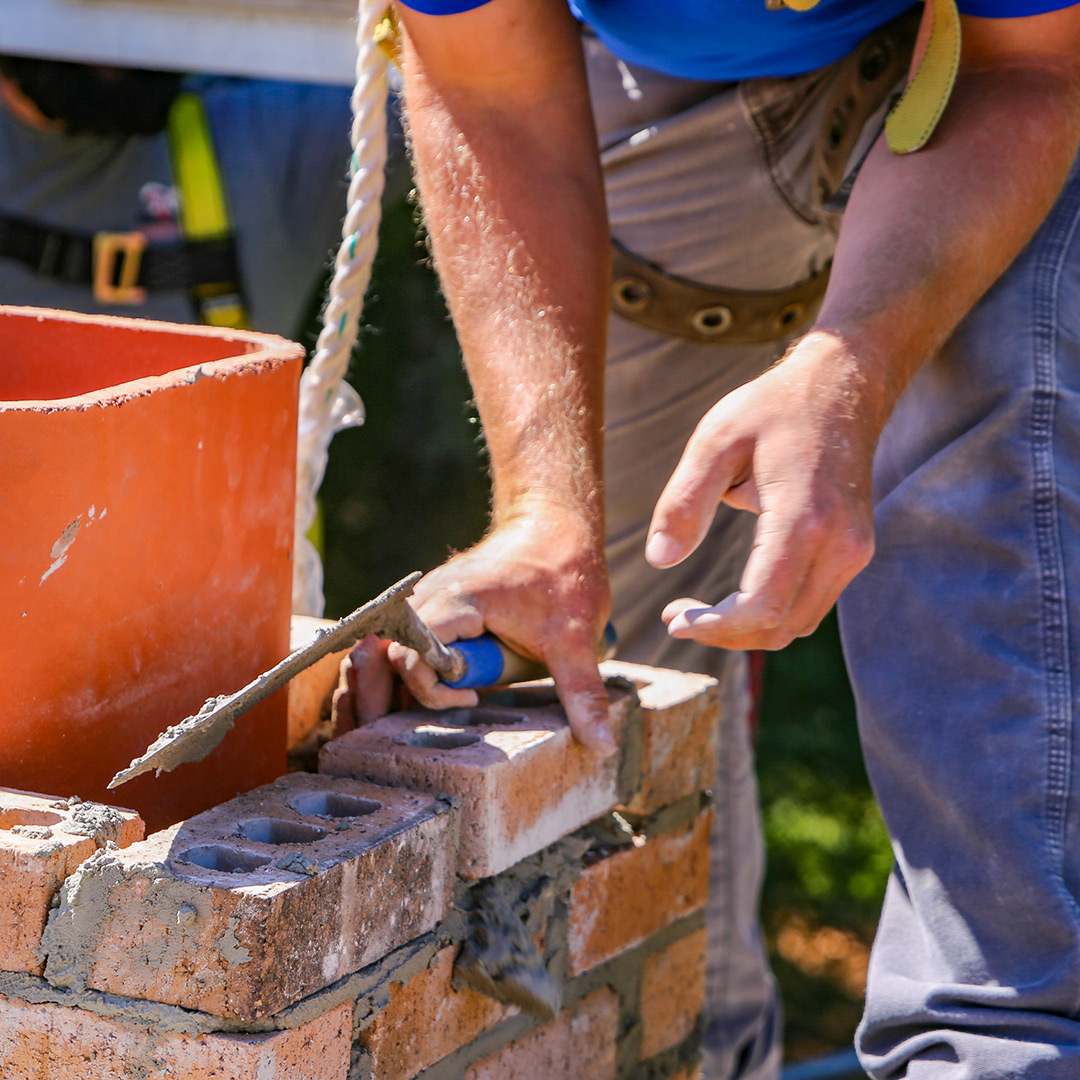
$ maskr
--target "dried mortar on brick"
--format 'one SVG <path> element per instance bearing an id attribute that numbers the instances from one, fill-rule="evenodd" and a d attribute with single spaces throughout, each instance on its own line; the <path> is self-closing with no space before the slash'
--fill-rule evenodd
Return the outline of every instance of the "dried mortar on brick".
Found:
<path id="1" fill-rule="evenodd" d="M 125 878 L 163 873 L 161 864 L 125 864 L 109 850 L 99 850 L 77 868 L 61 887 L 59 906 L 50 913 L 38 952 L 38 960 L 45 962 L 45 979 L 56 987 L 78 991 L 86 990 L 89 976 L 90 960 L 101 933 L 103 916 L 109 910 L 108 897 L 111 890 Z"/>
<path id="2" fill-rule="evenodd" d="M 67 811 L 67 818 L 55 826 L 59 831 L 70 834 L 89 836 L 99 848 L 105 847 L 108 842 L 117 843 L 121 841 L 126 819 L 117 808 L 97 803 L 68 800 L 55 806 L 63 806 Z"/>

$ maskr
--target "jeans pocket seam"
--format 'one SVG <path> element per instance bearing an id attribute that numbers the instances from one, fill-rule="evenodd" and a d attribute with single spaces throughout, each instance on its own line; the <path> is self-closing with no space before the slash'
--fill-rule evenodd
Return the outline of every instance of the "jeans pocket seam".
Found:
<path id="1" fill-rule="evenodd" d="M 1032 321 L 1034 378 L 1030 423 L 1033 487 L 1033 519 L 1041 589 L 1041 622 L 1043 663 L 1046 674 L 1047 745 L 1046 757 L 1045 841 L 1050 873 L 1075 916 L 1080 920 L 1080 906 L 1067 888 L 1064 865 L 1069 796 L 1069 774 L 1071 769 L 1072 697 L 1067 592 L 1053 452 L 1058 387 L 1056 373 L 1059 293 L 1066 257 L 1080 223 L 1080 183 L 1075 183 L 1047 220 L 1047 242 L 1036 267 Z"/>

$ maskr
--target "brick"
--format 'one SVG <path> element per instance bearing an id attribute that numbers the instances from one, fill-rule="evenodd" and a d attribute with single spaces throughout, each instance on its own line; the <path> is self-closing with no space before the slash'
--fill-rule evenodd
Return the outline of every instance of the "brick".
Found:
<path id="1" fill-rule="evenodd" d="M 290 749 L 299 745 L 323 719 L 329 717 L 331 697 L 336 686 L 341 660 L 349 653 L 347 649 L 326 655 L 294 677 L 288 684 L 288 712 L 287 745 Z M 319 631 L 335 625 L 334 621 L 294 614 L 291 618 L 290 650 L 294 651 L 311 643 Z"/>
<path id="2" fill-rule="evenodd" d="M 429 968 L 417 973 L 405 983 L 391 985 L 388 1005 L 361 1035 L 359 1040 L 371 1054 L 372 1080 L 409 1080 L 422 1070 L 452 1053 L 504 1019 L 519 1012 L 515 1007 L 506 1006 L 468 988 L 456 989 L 451 985 L 455 948 L 451 946 L 442 950 Z"/>
<path id="3" fill-rule="evenodd" d="M 391 714 L 328 743 L 320 752 L 319 769 L 323 774 L 358 777 L 451 796 L 461 805 L 460 875 L 470 879 L 495 875 L 614 807 L 620 801 L 619 784 L 620 755 L 602 759 L 575 741 L 550 685 L 504 690 L 475 708 L 445 712 L 411 711 Z M 610 726 L 621 746 L 635 711 L 633 696 L 618 687 L 611 692 Z"/>
<path id="4" fill-rule="evenodd" d="M 691 1034 L 704 1008 L 705 1000 L 705 929 L 700 929 L 646 958 L 643 963 L 640 999 L 640 1013 L 642 1025 L 641 1058 L 649 1058 L 680 1042 Z"/>
<path id="5" fill-rule="evenodd" d="M 718 682 L 709 676 L 675 671 L 610 660 L 600 666 L 604 677 L 619 676 L 633 682 L 641 702 L 642 744 L 642 776 L 639 790 L 624 808 L 631 812 L 646 815 L 709 787 L 714 780 L 720 700 Z"/>
<path id="6" fill-rule="evenodd" d="M 30 1004 L 0 996 L 0 1075 L 6 1080 L 170 1080 L 183 1076 L 183 1080 L 346 1080 L 348 1074 L 352 1015 L 349 1002 L 295 1029 L 249 1035 L 206 1034 L 197 1036 L 155 1029 L 148 1025 L 50 1004 Z"/>
<path id="7" fill-rule="evenodd" d="M 108 841 L 124 847 L 142 839 L 145 831 L 142 820 L 134 811 L 0 788 L 0 967 L 9 970 L 41 974 L 45 966 L 35 956 L 53 898 L 75 868 Z"/>
<path id="8" fill-rule="evenodd" d="M 576 1006 L 565 1009 L 550 1023 L 472 1065 L 465 1073 L 467 1080 L 614 1080 L 616 1065 L 616 1040 L 618 1033 L 618 1001 L 612 989 L 602 987 L 580 1001 Z"/>
<path id="9" fill-rule="evenodd" d="M 579 974 L 634 946 L 676 920 L 703 909 L 707 896 L 711 810 L 704 810 L 690 823 L 649 838 L 641 847 L 628 846 L 586 867 L 570 893 L 568 937 L 570 975 Z"/>
<path id="10" fill-rule="evenodd" d="M 445 804 L 422 794 L 297 772 L 156 834 L 122 852 L 98 852 L 63 886 L 61 907 L 50 920 L 42 942 L 49 953 L 45 977 L 59 987 L 84 987 L 192 1008 L 225 1017 L 250 1020 L 269 1015 L 360 968 L 433 928 L 447 913 L 452 896 L 456 816 Z"/>

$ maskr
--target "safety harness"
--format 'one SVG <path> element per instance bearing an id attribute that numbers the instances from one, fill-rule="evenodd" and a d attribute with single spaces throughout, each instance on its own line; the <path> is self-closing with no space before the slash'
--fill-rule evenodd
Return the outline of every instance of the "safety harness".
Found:
<path id="1" fill-rule="evenodd" d="M 187 290 L 202 322 L 221 327 L 247 328 L 248 320 L 242 296 L 238 258 L 223 184 L 203 103 L 196 93 L 182 92 L 170 108 L 167 131 L 175 181 L 180 192 L 180 240 L 154 243 L 143 231 L 90 233 L 56 228 L 18 216 L 0 216 L 0 256 L 10 258 L 45 276 L 73 285 L 90 286 L 98 303 L 114 305 L 137 305 L 144 302 L 148 293 Z"/>

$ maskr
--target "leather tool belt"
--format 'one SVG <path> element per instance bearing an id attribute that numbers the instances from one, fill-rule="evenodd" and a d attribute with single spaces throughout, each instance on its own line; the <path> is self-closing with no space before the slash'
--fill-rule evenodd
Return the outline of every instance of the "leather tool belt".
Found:
<path id="1" fill-rule="evenodd" d="M 0 217 L 0 255 L 13 259 L 36 272 L 73 285 L 92 286 L 96 301 L 107 304 L 140 304 L 148 291 L 193 290 L 201 286 L 240 281 L 234 237 L 151 244 L 142 232 L 101 232 L 93 234 L 51 228 L 21 217 Z"/>
<path id="2" fill-rule="evenodd" d="M 816 311 L 826 289 L 830 266 L 825 268 L 791 288 L 770 292 L 749 292 L 703 285 L 668 273 L 612 241 L 612 307 L 619 314 L 653 330 L 701 343 L 754 344 L 776 341 L 794 333 L 809 320 Z"/>

